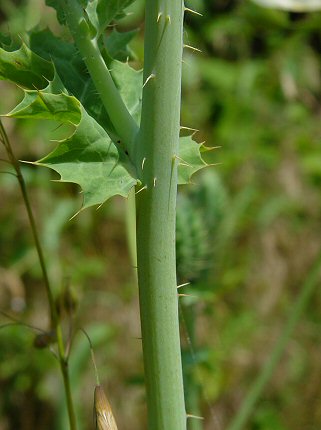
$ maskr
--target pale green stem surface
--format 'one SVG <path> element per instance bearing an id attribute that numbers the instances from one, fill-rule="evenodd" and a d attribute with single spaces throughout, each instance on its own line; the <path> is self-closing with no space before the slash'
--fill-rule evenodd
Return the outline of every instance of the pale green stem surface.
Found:
<path id="1" fill-rule="evenodd" d="M 227 430 L 242 430 L 250 416 L 253 412 L 256 404 L 262 394 L 276 367 L 279 362 L 291 336 L 314 291 L 320 280 L 321 259 L 321 255 L 320 253 L 307 278 L 302 286 L 299 296 L 293 306 L 289 315 L 288 320 L 273 350 L 261 372 L 258 376 L 249 392 L 245 398 L 241 407 L 229 426 Z"/>
<path id="2" fill-rule="evenodd" d="M 76 418 L 72 399 L 68 366 L 68 363 L 65 354 L 65 350 L 61 326 L 57 312 L 53 295 L 47 271 L 44 255 L 38 233 L 35 220 L 28 195 L 24 179 L 20 167 L 19 163 L 14 154 L 9 140 L 1 120 L 0 121 L 0 140 L 4 146 L 11 164 L 15 170 L 26 209 L 39 260 L 48 299 L 50 311 L 51 323 L 55 331 L 58 349 L 59 362 L 63 378 L 65 392 L 70 425 L 70 430 L 77 430 Z"/>
<path id="3" fill-rule="evenodd" d="M 183 3 L 179 0 L 146 0 L 144 84 L 141 129 L 137 142 L 137 168 L 140 172 L 143 189 L 137 195 L 137 249 L 139 290 L 145 378 L 147 394 L 148 430 L 186 430 L 186 415 L 184 399 L 178 316 L 178 302 L 176 278 L 175 233 L 177 184 L 177 169 L 176 156 L 178 152 L 180 119 L 182 40 L 183 32 Z"/>
<path id="4" fill-rule="evenodd" d="M 130 192 L 127 199 L 126 206 L 126 222 L 127 236 L 128 248 L 133 268 L 135 269 L 135 275 L 137 275 L 137 260 L 136 237 L 136 218 L 135 187 Z"/>
<path id="5" fill-rule="evenodd" d="M 132 159 L 133 157 L 134 146 L 133 144 L 138 131 L 138 126 L 125 105 L 116 87 L 99 49 L 96 38 L 92 38 L 89 27 L 84 17 L 82 8 L 77 0 L 66 0 L 64 5 L 67 23 L 71 33 L 87 67 L 104 106 L 118 135 Z"/>

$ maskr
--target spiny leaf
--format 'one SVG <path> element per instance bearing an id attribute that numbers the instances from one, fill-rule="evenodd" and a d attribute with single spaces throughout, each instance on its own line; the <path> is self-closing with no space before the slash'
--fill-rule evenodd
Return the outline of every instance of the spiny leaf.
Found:
<path id="1" fill-rule="evenodd" d="M 0 32 L 0 47 L 6 50 L 7 51 L 13 51 L 18 50 L 21 46 L 21 39 L 20 39 L 17 37 L 12 37 L 12 35 L 10 35 L 4 34 Z"/>
<path id="2" fill-rule="evenodd" d="M 24 100 L 8 115 L 20 118 L 35 118 L 56 120 L 76 124 L 76 130 L 70 137 L 59 143 L 55 150 L 34 164 L 49 167 L 61 175 L 61 181 L 77 183 L 83 189 L 83 204 L 82 209 L 95 205 L 100 205 L 114 195 L 127 196 L 131 188 L 136 185 L 135 171 L 127 156 L 121 148 L 117 148 L 106 132 L 85 110 L 76 98 L 65 94 L 53 94 L 42 91 L 27 91 Z"/>
<path id="3" fill-rule="evenodd" d="M 40 31 L 33 31 L 30 35 L 30 49 L 38 55 L 43 58 L 54 63 L 57 72 L 69 93 L 77 97 L 84 106 L 84 96 L 82 99 L 80 95 L 85 93 L 87 89 L 89 76 L 85 64 L 80 55 L 75 45 L 57 37 L 48 29 Z"/>
<path id="4" fill-rule="evenodd" d="M 93 117 L 108 131 L 114 130 L 106 111 L 103 106 L 89 74 L 87 70 L 86 66 L 74 44 L 65 41 L 57 37 L 49 30 L 44 30 L 39 32 L 33 32 L 30 36 L 30 45 L 32 50 L 42 57 L 53 62 L 60 77 L 64 85 L 68 92 L 76 97 L 81 103 L 89 114 Z"/>
<path id="5" fill-rule="evenodd" d="M 128 110 L 131 114 L 136 120 L 138 122 L 140 118 L 141 110 L 142 95 L 143 77 L 143 71 L 141 70 L 137 71 L 130 67 L 127 63 L 123 63 L 115 60 L 110 64 L 111 72 L 112 77 Z"/>
<path id="6" fill-rule="evenodd" d="M 70 137 L 63 141 L 48 155 L 34 164 L 48 167 L 59 173 L 63 182 L 72 182 L 81 186 L 83 194 L 83 204 L 82 209 L 95 205 L 101 205 L 112 196 L 117 195 L 127 196 L 131 188 L 137 184 L 135 170 L 127 156 L 121 148 L 117 148 L 106 132 L 85 110 L 76 98 L 62 93 L 58 95 L 47 93 L 43 91 L 27 91 L 23 102 L 14 109 L 9 115 L 19 118 L 30 118 L 34 117 L 42 119 L 60 120 L 62 122 L 70 122 L 76 125 L 76 130 Z M 64 107 L 69 106 L 70 110 Z"/>
<path id="7" fill-rule="evenodd" d="M 129 58 L 135 58 L 134 54 L 128 46 L 129 43 L 132 39 L 137 33 L 139 31 L 135 30 L 124 32 L 119 32 L 115 29 L 113 29 L 109 36 L 104 37 L 104 44 L 109 56 L 114 59 L 125 62 Z"/>
<path id="8" fill-rule="evenodd" d="M 106 28 L 113 20 L 121 18 L 123 14 L 124 9 L 130 5 L 135 0 L 90 0 L 86 9 L 86 12 L 91 23 L 96 30 L 98 38 Z"/>
<path id="9" fill-rule="evenodd" d="M 79 4 L 83 7 L 87 14 L 86 18 L 90 19 L 90 23 L 94 28 L 98 37 L 99 37 L 109 24 L 114 20 L 119 19 L 124 16 L 124 9 L 136 0 L 78 0 Z M 58 22 L 64 26 L 66 23 L 66 19 L 64 9 L 61 2 L 56 0 L 46 0 L 46 4 L 56 10 Z"/>
<path id="10" fill-rule="evenodd" d="M 54 69 L 52 63 L 40 57 L 34 53 L 23 43 L 19 49 L 14 51 L 8 51 L 0 48 L 0 80 L 7 80 L 12 82 L 19 86 L 28 89 L 43 89 L 48 85 L 48 81 L 53 79 L 54 75 Z"/>
<path id="11" fill-rule="evenodd" d="M 76 47 L 72 44 L 58 38 L 48 30 L 30 34 L 30 42 L 32 50 L 42 57 L 53 62 L 62 81 L 68 92 L 76 97 L 82 104 L 88 113 L 101 125 L 108 131 L 113 131 L 113 127 L 103 106 L 89 74 L 83 61 Z M 112 76 L 130 113 L 139 121 L 141 107 L 142 71 L 137 71 L 132 68 L 126 63 L 121 63 L 117 61 L 111 61 L 108 66 L 111 70 Z"/>
<path id="12" fill-rule="evenodd" d="M 47 156 L 37 162 L 36 164 L 46 166 L 54 170 L 60 174 L 62 182 L 72 182 L 80 185 L 83 192 L 83 204 L 82 209 L 95 205 L 100 205 L 114 195 L 127 196 L 130 190 L 137 182 L 134 169 L 125 153 L 120 149 L 116 147 L 102 127 L 81 108 L 82 115 L 81 120 L 74 133 L 71 137 L 61 142 L 56 149 Z"/>
<path id="13" fill-rule="evenodd" d="M 21 103 L 14 108 L 7 116 L 19 118 L 44 119 L 47 119 L 66 122 L 67 117 L 70 123 L 75 124 L 79 123 L 80 119 L 79 104 L 78 100 L 63 93 L 58 95 L 39 91 L 30 91 L 25 93 L 25 96 Z"/>
<path id="14" fill-rule="evenodd" d="M 86 111 L 78 99 L 67 94 L 63 84 L 55 70 L 53 64 L 42 59 L 31 52 L 28 48 L 24 46 L 22 53 L 27 59 L 24 63 L 24 80 L 29 83 L 28 88 L 33 88 L 25 90 L 25 98 L 7 115 L 18 118 L 34 118 L 56 120 L 65 123 L 73 123 L 76 127 L 74 133 L 68 138 L 60 143 L 54 151 L 36 163 L 37 164 L 49 167 L 59 173 L 62 181 L 73 182 L 81 186 L 83 193 L 83 208 L 95 205 L 101 205 L 112 196 L 117 194 L 127 196 L 131 188 L 137 183 L 135 170 L 127 156 L 121 148 L 117 148 L 108 135 L 105 129 L 92 117 Z M 33 68 L 34 64 L 39 64 L 39 70 L 46 72 L 44 79 L 47 86 L 41 90 L 34 90 L 34 84 L 39 77 L 38 68 Z M 17 55 L 11 58 L 10 67 L 5 68 L 0 78 L 5 79 L 11 78 L 9 74 L 13 68 L 20 68 L 15 63 Z M 13 73 L 15 83 L 20 85 L 21 81 L 20 75 Z M 52 80 L 48 83 L 49 75 Z"/>
<path id="15" fill-rule="evenodd" d="M 53 64 L 43 59 L 31 51 L 26 45 L 22 45 L 20 49 L 9 54 L 13 54 L 11 58 L 6 51 L 0 52 L 0 65 L 4 57 L 6 58 L 8 67 L 4 68 L 0 78 L 12 81 L 17 85 L 21 85 L 22 79 L 19 73 L 21 70 L 21 64 L 23 64 L 23 81 L 28 83 L 23 99 L 7 116 L 19 118 L 49 119 L 76 124 L 79 123 L 81 117 L 80 110 L 80 104 L 77 99 L 71 97 L 67 94 L 63 84 L 55 71 Z M 39 90 L 36 85 L 40 86 Z"/>
<path id="16" fill-rule="evenodd" d="M 193 174 L 199 170 L 207 167 L 207 163 L 202 159 L 201 152 L 202 145 L 194 141 L 191 136 L 180 137 L 179 148 L 178 171 L 178 184 L 188 184 Z"/>

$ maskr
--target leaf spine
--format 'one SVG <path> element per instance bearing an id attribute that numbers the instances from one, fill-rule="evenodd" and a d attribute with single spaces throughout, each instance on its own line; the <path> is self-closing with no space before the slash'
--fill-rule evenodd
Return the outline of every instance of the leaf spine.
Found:
<path id="1" fill-rule="evenodd" d="M 83 207 L 79 209 L 74 215 L 70 217 L 68 221 L 71 221 L 82 212 L 84 208 Z"/>
<path id="2" fill-rule="evenodd" d="M 220 165 L 224 164 L 221 162 L 217 162 L 219 163 L 205 163 L 206 165 L 206 167 L 211 167 Z"/>
<path id="3" fill-rule="evenodd" d="M 190 167 L 194 167 L 189 163 L 188 163 L 183 159 L 180 157 L 176 155 L 175 154 L 175 158 L 179 160 L 180 161 L 182 161 L 178 164 Z"/>
<path id="4" fill-rule="evenodd" d="M 220 149 L 223 147 L 221 146 L 217 146 L 209 147 L 204 145 L 205 141 L 201 143 L 201 149 L 205 152 L 206 152 L 212 151 L 216 149 Z"/>
<path id="5" fill-rule="evenodd" d="M 102 207 L 104 203 L 102 203 L 96 208 L 96 212 L 97 211 Z"/>

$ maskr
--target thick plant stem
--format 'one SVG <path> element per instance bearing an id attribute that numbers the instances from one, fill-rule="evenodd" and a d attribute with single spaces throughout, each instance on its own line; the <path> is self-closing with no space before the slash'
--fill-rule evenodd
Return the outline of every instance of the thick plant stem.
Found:
<path id="1" fill-rule="evenodd" d="M 108 69 L 100 52 L 96 38 L 92 36 L 88 23 L 86 22 L 82 8 L 77 0 L 65 0 L 64 7 L 68 26 L 76 44 L 81 54 L 91 76 L 105 108 L 111 120 L 117 134 L 131 157 L 133 156 L 133 143 L 138 131 L 138 126 L 127 109 L 116 87 Z"/>
<path id="2" fill-rule="evenodd" d="M 51 324 L 56 336 L 58 350 L 59 362 L 62 374 L 67 404 L 70 426 L 70 430 L 77 430 L 76 419 L 72 398 L 69 374 L 67 358 L 66 359 L 65 350 L 62 332 L 60 321 L 58 316 L 52 291 L 47 271 L 44 255 L 38 233 L 32 209 L 30 203 L 24 179 L 20 167 L 19 163 L 14 154 L 8 137 L 1 120 L 0 121 L 0 140 L 3 144 L 7 153 L 9 160 L 15 171 L 19 184 L 26 209 L 32 233 L 36 248 L 48 299 L 50 311 Z"/>
<path id="3" fill-rule="evenodd" d="M 316 287 L 319 285 L 321 265 L 321 255 L 320 253 L 307 278 L 302 286 L 299 296 L 293 306 L 289 315 L 288 320 L 271 354 L 261 372 L 258 376 L 249 392 L 245 398 L 241 407 L 229 426 L 227 430 L 242 430 L 254 409 L 256 404 L 280 360 L 287 344 L 294 330 Z"/>
<path id="4" fill-rule="evenodd" d="M 137 195 L 137 248 L 139 289 L 142 335 L 148 414 L 148 429 L 153 430 L 186 430 L 186 416 L 184 400 L 178 317 L 178 300 L 176 278 L 175 239 L 176 201 L 177 189 L 177 168 L 176 157 L 178 153 L 181 85 L 181 70 L 183 23 L 183 3 L 179 0 L 146 0 L 144 85 L 141 128 L 137 143 L 137 165 L 140 172 L 142 187 Z"/>

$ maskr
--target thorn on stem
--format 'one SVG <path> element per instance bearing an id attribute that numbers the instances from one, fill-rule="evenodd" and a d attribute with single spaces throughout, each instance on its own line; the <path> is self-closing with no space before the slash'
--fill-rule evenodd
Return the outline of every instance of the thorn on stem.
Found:
<path id="1" fill-rule="evenodd" d="M 145 162 L 146 161 L 146 157 L 144 157 L 142 161 L 141 168 L 142 172 L 143 171 Z"/>
<path id="2" fill-rule="evenodd" d="M 153 187 L 155 188 L 156 187 L 156 183 L 157 179 L 158 178 L 154 177 L 153 182 Z"/>
<path id="3" fill-rule="evenodd" d="M 144 190 L 148 189 L 147 188 L 147 185 L 146 185 L 143 187 L 134 194 L 136 195 Z"/>
<path id="4" fill-rule="evenodd" d="M 183 130 L 187 130 L 197 132 L 199 132 L 199 130 L 194 128 L 184 126 L 180 126 L 180 129 Z"/>
<path id="5" fill-rule="evenodd" d="M 148 76 L 148 77 L 143 85 L 143 89 L 145 86 L 150 80 L 155 78 L 156 76 L 156 75 L 152 73 L 152 74 Z"/>
<path id="6" fill-rule="evenodd" d="M 185 7 L 184 10 L 186 12 L 188 12 L 199 16 L 203 16 L 202 14 L 192 9 Z"/>
<path id="7" fill-rule="evenodd" d="M 161 17 L 163 13 L 161 12 L 159 12 L 157 18 L 157 24 L 159 22 Z"/>
<path id="8" fill-rule="evenodd" d="M 181 284 L 177 286 L 177 289 L 185 286 L 190 285 L 190 282 L 186 282 L 186 283 Z"/>
<path id="9" fill-rule="evenodd" d="M 193 51 L 200 52 L 200 53 L 203 52 L 199 49 L 190 45 L 185 44 L 184 43 L 183 48 L 189 49 Z"/>
<path id="10" fill-rule="evenodd" d="M 188 418 L 192 418 L 202 420 L 204 420 L 204 417 L 198 416 L 191 414 L 186 414 L 187 419 Z"/>

